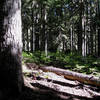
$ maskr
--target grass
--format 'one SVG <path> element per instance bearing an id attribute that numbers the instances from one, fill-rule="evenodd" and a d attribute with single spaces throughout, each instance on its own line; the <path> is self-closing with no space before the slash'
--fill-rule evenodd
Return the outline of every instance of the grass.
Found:
<path id="1" fill-rule="evenodd" d="M 50 65 L 62 68 L 67 69 L 78 72 L 86 74 L 92 74 L 90 75 L 100 76 L 100 59 L 98 58 L 96 58 L 92 56 L 88 56 L 84 58 L 80 55 L 75 53 L 71 54 L 67 54 L 60 52 L 53 53 L 49 52 L 47 58 L 44 52 L 37 51 L 33 53 L 23 52 L 23 63 L 33 63 L 33 62 L 40 65 L 42 64 L 43 65 Z"/>

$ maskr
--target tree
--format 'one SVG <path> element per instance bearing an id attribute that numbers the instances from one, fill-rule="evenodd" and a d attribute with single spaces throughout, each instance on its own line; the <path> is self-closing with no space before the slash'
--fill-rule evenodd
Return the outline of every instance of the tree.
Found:
<path id="1" fill-rule="evenodd" d="M 79 14 L 80 12 L 79 17 L 80 15 L 79 19 L 78 30 L 79 30 L 78 33 L 78 49 L 81 54 L 82 54 L 82 19 L 83 7 L 83 2 L 81 2 L 80 5 L 80 10 Z"/>
<path id="2" fill-rule="evenodd" d="M 9 96 L 19 96 L 17 95 L 21 92 L 23 84 L 22 70 L 21 67 L 22 66 L 21 62 L 22 56 L 21 58 L 22 47 L 21 26 L 21 0 L 1 0 L 0 3 L 0 100 L 4 99 L 5 98 L 7 100 Z"/>
<path id="3" fill-rule="evenodd" d="M 70 51 L 76 52 L 77 51 L 83 56 L 93 55 L 98 53 L 99 56 L 100 52 L 100 33 L 99 35 L 100 27 L 100 23 L 99 18 L 100 16 L 99 11 L 100 5 L 99 0 L 41 0 L 23 0 L 23 9 L 22 7 L 23 14 L 22 12 L 23 18 L 23 32 L 25 37 L 26 35 L 27 39 L 23 38 L 23 46 L 32 51 L 36 51 L 38 50 L 45 51 L 46 56 L 47 55 L 47 51 L 53 52 L 60 51 L 58 50 L 65 52 L 70 49 Z M 67 38 L 64 40 L 65 39 L 61 39 L 60 35 L 63 35 Z M 24 30 L 29 30 L 28 34 L 26 33 L 28 32 Z M 35 4 L 34 5 L 34 6 L 31 5 Z M 59 38 L 60 36 L 60 40 Z"/>
<path id="4" fill-rule="evenodd" d="M 98 55 L 100 58 L 100 22 L 98 22 Z M 100 0 L 98 0 L 98 20 L 100 17 Z"/>

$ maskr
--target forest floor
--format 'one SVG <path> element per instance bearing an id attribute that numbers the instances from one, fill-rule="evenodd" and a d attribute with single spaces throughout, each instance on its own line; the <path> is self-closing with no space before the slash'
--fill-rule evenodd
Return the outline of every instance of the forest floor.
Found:
<path id="1" fill-rule="evenodd" d="M 80 81 L 66 79 L 63 75 L 58 75 L 52 72 L 45 72 L 42 70 L 41 70 L 39 66 L 34 63 L 25 63 L 23 66 L 23 70 L 25 83 L 25 87 L 21 97 L 22 97 L 21 100 L 34 100 L 32 99 L 37 100 L 99 100 L 100 98 L 100 88 L 98 87 L 85 84 L 78 82 Z"/>

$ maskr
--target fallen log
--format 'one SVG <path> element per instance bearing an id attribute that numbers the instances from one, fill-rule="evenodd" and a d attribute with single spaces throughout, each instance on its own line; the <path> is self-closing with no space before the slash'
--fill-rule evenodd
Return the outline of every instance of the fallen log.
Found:
<path id="1" fill-rule="evenodd" d="M 49 72 L 53 72 L 59 75 L 63 75 L 65 78 L 73 80 L 76 80 L 83 83 L 97 86 L 100 86 L 100 78 L 99 77 L 95 77 L 90 75 L 86 75 L 84 74 L 71 71 L 58 68 L 50 67 L 40 67 L 40 69 L 46 72 L 49 71 Z"/>

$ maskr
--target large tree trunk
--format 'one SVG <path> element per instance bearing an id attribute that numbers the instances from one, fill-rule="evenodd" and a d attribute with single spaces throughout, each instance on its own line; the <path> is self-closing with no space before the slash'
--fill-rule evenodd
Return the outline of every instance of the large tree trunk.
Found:
<path id="1" fill-rule="evenodd" d="M 21 62 L 22 42 L 21 21 L 21 0 L 1 0 L 0 3 L 0 100 L 4 99 L 5 98 L 3 97 L 8 98 L 8 96 L 18 96 L 18 95 L 21 91 L 23 82 L 22 71 L 21 66 L 22 66 Z"/>

